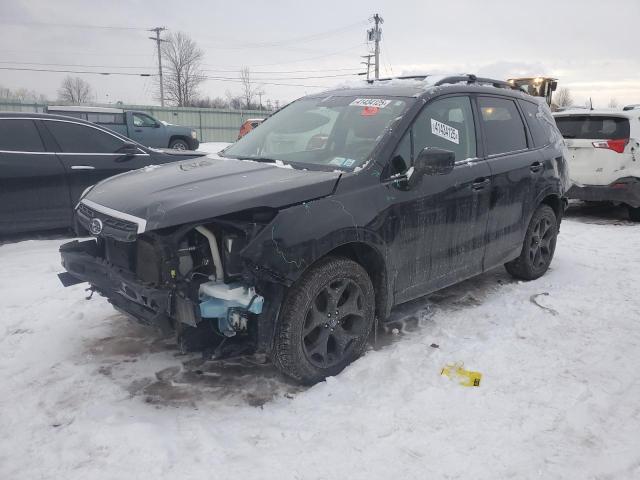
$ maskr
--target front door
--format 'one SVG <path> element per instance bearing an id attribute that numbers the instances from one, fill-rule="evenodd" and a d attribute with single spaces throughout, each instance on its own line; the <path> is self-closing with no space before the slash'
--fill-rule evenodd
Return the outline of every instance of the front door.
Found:
<path id="1" fill-rule="evenodd" d="M 131 138 L 145 146 L 163 148 L 168 148 L 168 139 L 165 137 L 163 125 L 148 115 L 136 112 L 132 114 L 133 131 L 131 134 Z"/>
<path id="2" fill-rule="evenodd" d="M 390 180 L 386 183 L 387 195 L 396 199 L 390 215 L 393 232 L 388 231 L 391 237 L 391 248 L 397 268 L 395 274 L 395 296 L 398 303 L 412 299 L 482 272 L 489 204 L 490 170 L 485 160 L 478 157 L 474 118 L 470 100 L 468 96 L 453 96 L 437 99 L 425 106 L 400 144 L 392 161 L 397 168 L 397 156 L 402 157 L 407 167 L 423 148 L 434 147 L 454 151 L 456 160 L 454 170 L 447 175 L 424 176 L 419 184 L 409 190 L 402 182 Z"/>
<path id="3" fill-rule="evenodd" d="M 70 201 L 65 169 L 53 152 L 46 152 L 41 138 L 33 120 L 9 117 L 0 119 L 0 233 L 8 233 L 70 226 L 71 213 Z"/>

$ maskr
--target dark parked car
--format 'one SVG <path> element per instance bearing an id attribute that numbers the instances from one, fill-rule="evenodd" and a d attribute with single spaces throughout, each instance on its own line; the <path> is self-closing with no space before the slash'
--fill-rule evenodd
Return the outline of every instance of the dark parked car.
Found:
<path id="1" fill-rule="evenodd" d="M 143 322 L 174 328 L 184 349 L 208 346 L 219 356 L 251 351 L 267 352 L 282 371 L 301 382 L 313 382 L 337 373 L 362 353 L 376 317 L 384 322 L 393 307 L 504 264 L 511 275 L 528 281 L 545 274 L 553 256 L 568 183 L 563 142 L 545 103 L 498 81 L 466 76 L 382 81 L 360 88 L 347 88 L 305 97 L 285 107 L 257 129 L 213 158 L 167 165 L 148 172 L 138 171 L 102 182 L 87 193 L 77 208 L 78 223 L 97 238 L 61 246 L 64 285 L 87 281 L 115 306 Z"/>
<path id="2" fill-rule="evenodd" d="M 82 193 L 87 187 L 113 175 L 151 165 L 204 155 L 200 153 L 170 151 L 171 154 L 147 148 L 111 131 L 86 121 L 64 116 L 30 113 L 0 113 L 0 234 L 14 233 L 71 226 L 74 209 Z"/>

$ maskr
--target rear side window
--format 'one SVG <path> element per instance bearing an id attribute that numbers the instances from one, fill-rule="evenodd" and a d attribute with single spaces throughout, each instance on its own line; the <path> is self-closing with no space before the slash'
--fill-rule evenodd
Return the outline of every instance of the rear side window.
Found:
<path id="1" fill-rule="evenodd" d="M 527 101 L 519 101 L 525 116 L 535 147 L 541 147 L 550 144 L 550 136 L 545 121 L 542 117 L 542 113 L 538 105 Z"/>
<path id="2" fill-rule="evenodd" d="M 612 116 L 580 115 L 573 115 L 569 116 L 557 116 L 555 119 L 557 125 L 564 138 L 571 139 L 628 139 L 630 136 L 630 126 L 628 118 Z"/>
<path id="3" fill-rule="evenodd" d="M 87 116 L 88 121 L 96 123 L 105 124 L 124 124 L 124 114 L 118 113 L 88 113 Z"/>
<path id="4" fill-rule="evenodd" d="M 478 100 L 481 114 L 481 119 L 483 126 L 485 135 L 487 154 L 492 155 L 518 151 L 523 150 L 527 148 L 527 142 L 524 124 L 515 104 L 513 100 L 501 98 L 485 97 L 480 97 Z"/>
<path id="5" fill-rule="evenodd" d="M 124 141 L 112 135 L 95 128 L 74 123 L 58 121 L 46 121 L 45 124 L 49 131 L 52 133 L 61 149 L 65 153 L 117 153 L 120 148 L 124 145 Z"/>
<path id="6" fill-rule="evenodd" d="M 476 145 L 475 128 L 471 106 L 469 97 L 464 96 L 460 97 L 452 97 L 436 100 L 425 107 L 416 119 L 412 128 L 413 132 L 413 158 L 417 157 L 421 150 L 427 147 L 433 147 L 454 151 L 456 161 L 476 157 Z"/>
<path id="7" fill-rule="evenodd" d="M 34 122 L 27 119 L 5 119 L 0 121 L 0 150 L 23 152 L 44 152 L 43 144 Z"/>

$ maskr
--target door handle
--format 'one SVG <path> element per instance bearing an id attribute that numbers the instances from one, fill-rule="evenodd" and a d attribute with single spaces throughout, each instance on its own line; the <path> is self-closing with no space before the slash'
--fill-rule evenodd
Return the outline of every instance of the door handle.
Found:
<path id="1" fill-rule="evenodd" d="M 537 161 L 530 165 L 530 170 L 532 173 L 536 173 L 540 172 L 543 168 L 543 164 L 541 162 Z"/>
<path id="2" fill-rule="evenodd" d="M 142 132 L 142 129 L 135 129 L 134 131 L 138 133 Z"/>
<path id="3" fill-rule="evenodd" d="M 481 177 L 476 179 L 475 179 L 473 183 L 472 184 L 472 190 L 477 191 L 483 190 L 485 188 L 490 184 L 490 179 L 485 177 Z"/>
<path id="4" fill-rule="evenodd" d="M 73 170 L 94 170 L 95 168 L 94 166 L 82 165 L 74 165 L 70 167 Z"/>

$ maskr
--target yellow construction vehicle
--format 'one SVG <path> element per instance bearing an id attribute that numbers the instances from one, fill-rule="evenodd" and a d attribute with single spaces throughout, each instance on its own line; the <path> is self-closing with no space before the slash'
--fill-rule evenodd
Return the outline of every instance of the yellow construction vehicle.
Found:
<path id="1" fill-rule="evenodd" d="M 510 84 L 520 89 L 533 96 L 545 98 L 547 104 L 551 107 L 552 99 L 552 92 L 556 90 L 558 82 L 557 79 L 549 77 L 524 77 L 522 78 L 513 78 L 507 80 Z"/>

